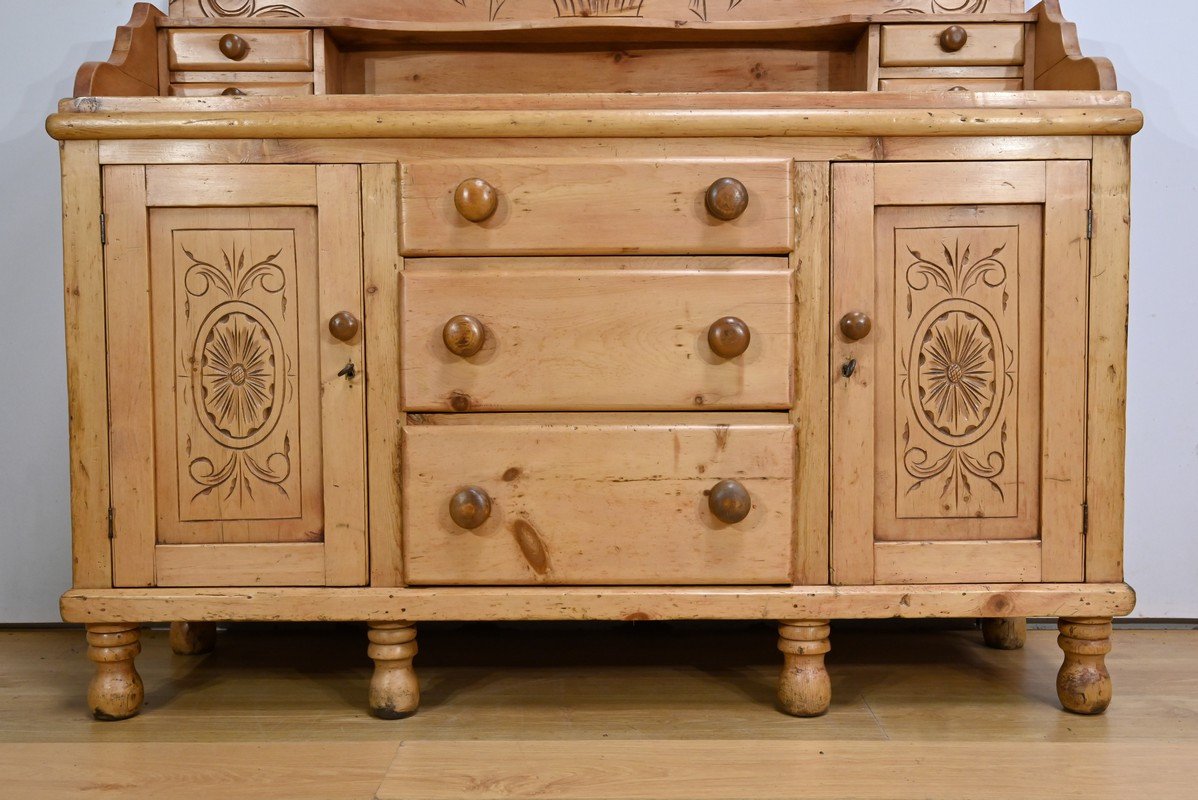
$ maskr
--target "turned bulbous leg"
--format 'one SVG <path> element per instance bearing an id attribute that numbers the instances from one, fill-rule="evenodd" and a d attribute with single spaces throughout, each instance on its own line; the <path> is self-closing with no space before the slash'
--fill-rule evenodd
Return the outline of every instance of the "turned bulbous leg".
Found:
<path id="1" fill-rule="evenodd" d="M 381 719 L 401 719 L 413 715 L 419 704 L 419 684 L 411 662 L 417 653 L 416 630 L 412 623 L 371 623 L 368 634 L 369 640 L 368 655 L 376 663 L 370 685 L 369 700 L 371 712 Z"/>
<path id="2" fill-rule="evenodd" d="M 779 623 L 779 649 L 784 655 L 784 664 L 781 674 L 778 693 L 781 708 L 788 714 L 803 717 L 814 717 L 826 713 L 830 705 L 831 693 L 830 678 L 823 658 L 830 649 L 829 637 L 830 627 L 828 620 L 809 621 L 783 621 Z"/>
<path id="3" fill-rule="evenodd" d="M 134 666 L 134 659 L 141 651 L 139 626 L 126 624 L 93 624 L 87 626 L 88 657 L 97 667 L 88 687 L 88 703 L 96 720 L 113 721 L 126 719 L 136 715 L 140 710 L 144 696 L 143 684 Z"/>
<path id="4" fill-rule="evenodd" d="M 1023 648 L 1026 642 L 1027 626 L 1027 618 L 986 618 L 981 621 L 983 637 L 987 647 L 1000 650 L 1015 650 Z"/>
<path id="5" fill-rule="evenodd" d="M 1112 682 L 1105 665 L 1105 656 L 1111 649 L 1112 622 L 1110 618 L 1061 618 L 1058 623 L 1059 632 L 1058 643 L 1064 654 L 1064 661 L 1057 675 L 1057 690 L 1060 701 L 1066 710 L 1080 714 L 1093 715 L 1102 713 L 1109 706 L 1112 696 Z"/>
<path id="6" fill-rule="evenodd" d="M 216 642 L 216 623 L 210 622 L 194 622 L 176 621 L 171 624 L 170 633 L 170 643 L 173 653 L 180 655 L 197 655 L 209 653 L 214 650 Z"/>

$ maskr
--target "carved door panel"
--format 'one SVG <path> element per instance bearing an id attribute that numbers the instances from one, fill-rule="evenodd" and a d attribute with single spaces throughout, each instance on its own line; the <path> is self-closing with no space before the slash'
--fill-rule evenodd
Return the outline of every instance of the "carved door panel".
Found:
<path id="1" fill-rule="evenodd" d="M 1075 581 L 1083 580 L 1084 490 L 1088 167 L 1078 162 L 1012 162 L 1008 163 L 839 165 L 834 168 L 832 445 L 833 451 L 833 565 L 837 583 L 911 583 Z"/>
<path id="2" fill-rule="evenodd" d="M 106 261 L 112 421 L 114 572 L 118 586 L 287 585 L 364 584 L 366 573 L 364 369 L 360 336 L 345 343 L 330 335 L 327 320 L 343 310 L 360 319 L 362 302 L 358 181 L 357 167 L 110 167 L 105 171 Z M 353 376 L 338 375 L 352 362 Z"/>

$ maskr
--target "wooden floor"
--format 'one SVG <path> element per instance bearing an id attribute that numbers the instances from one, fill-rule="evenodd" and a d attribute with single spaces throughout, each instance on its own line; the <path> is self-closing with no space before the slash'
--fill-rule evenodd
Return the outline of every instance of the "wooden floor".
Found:
<path id="1" fill-rule="evenodd" d="M 773 709 L 773 691 L 779 664 L 772 628 L 762 625 L 424 625 L 418 662 L 425 702 L 415 718 L 394 722 L 375 721 L 364 712 L 369 671 L 364 630 L 356 626 L 238 627 L 222 633 L 217 653 L 193 659 L 171 655 L 164 631 L 147 631 L 138 664 L 148 699 L 143 716 L 121 723 L 94 723 L 83 705 L 88 674 L 82 632 L 69 630 L 0 630 L 0 797 L 27 800 L 47 798 L 358 800 L 474 800 L 484 798 L 695 800 L 871 799 L 999 800 L 1053 798 L 1173 800 L 1198 798 L 1198 631 L 1118 630 L 1108 662 L 1115 681 L 1115 703 L 1105 717 L 1086 718 L 1065 714 L 1057 706 L 1052 682 L 1060 659 L 1053 630 L 1033 630 L 1023 652 L 985 650 L 977 632 L 905 626 L 836 626 L 833 633 L 831 713 L 817 720 L 789 719 Z"/>

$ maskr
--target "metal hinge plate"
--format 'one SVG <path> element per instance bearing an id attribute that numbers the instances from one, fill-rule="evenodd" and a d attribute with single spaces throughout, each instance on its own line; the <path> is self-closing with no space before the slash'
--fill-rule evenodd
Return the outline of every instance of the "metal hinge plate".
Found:
<path id="1" fill-rule="evenodd" d="M 106 218 L 104 213 L 102 212 L 99 217 L 100 235 L 102 245 L 107 245 L 106 226 Z"/>
<path id="2" fill-rule="evenodd" d="M 1087 209 L 1087 231 L 1086 238 L 1089 240 L 1093 238 L 1094 220 L 1093 209 Z"/>
<path id="3" fill-rule="evenodd" d="M 1088 502 L 1083 504 L 1082 510 L 1083 512 L 1083 526 L 1082 535 L 1084 536 L 1088 535 L 1089 517 L 1089 511 Z"/>
<path id="4" fill-rule="evenodd" d="M 107 520 L 108 518 L 108 538 L 111 540 L 115 538 L 114 527 L 114 521 L 115 513 L 114 508 L 110 507 L 108 510 Z"/>

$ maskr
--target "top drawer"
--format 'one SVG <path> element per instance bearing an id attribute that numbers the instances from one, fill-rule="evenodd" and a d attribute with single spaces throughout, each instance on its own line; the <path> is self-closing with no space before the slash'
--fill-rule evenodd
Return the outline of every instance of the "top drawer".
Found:
<path id="1" fill-rule="evenodd" d="M 1024 64 L 1024 26 L 1020 24 L 914 24 L 910 25 L 886 25 L 882 27 L 881 46 L 881 67 L 966 65 L 973 66 L 1004 66 Z"/>
<path id="2" fill-rule="evenodd" d="M 168 32 L 169 67 L 173 70 L 242 71 L 307 71 L 313 68 L 312 35 L 310 30 L 263 30 L 193 29 L 189 30 L 172 30 Z"/>
<path id="3" fill-rule="evenodd" d="M 553 160 L 422 161 L 403 165 L 402 243 L 404 255 L 659 254 L 702 254 L 781 253 L 790 251 L 793 210 L 789 160 L 737 159 L 606 160 L 585 161 Z"/>

